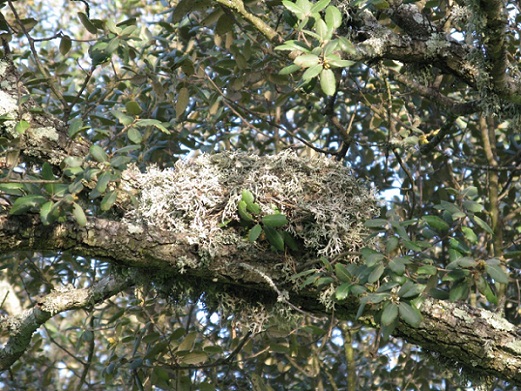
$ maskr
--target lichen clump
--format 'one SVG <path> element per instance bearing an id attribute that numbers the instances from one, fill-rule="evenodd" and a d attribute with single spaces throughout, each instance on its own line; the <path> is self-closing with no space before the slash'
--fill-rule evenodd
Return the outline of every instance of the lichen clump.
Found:
<path id="1" fill-rule="evenodd" d="M 161 170 L 151 167 L 146 173 L 132 174 L 141 192 L 138 208 L 128 214 L 127 219 L 182 234 L 190 242 L 208 249 L 227 236 L 229 243 L 245 243 L 239 226 L 233 226 L 234 221 L 239 221 L 237 207 L 243 189 L 251 191 L 262 210 L 261 215 L 270 214 L 277 210 L 286 215 L 289 222 L 285 228 L 302 244 L 306 252 L 331 257 L 358 250 L 366 244 L 367 233 L 363 224 L 365 220 L 372 218 L 378 214 L 378 210 L 374 192 L 354 177 L 351 172 L 340 164 L 325 157 L 302 158 L 289 150 L 272 156 L 259 156 L 241 152 L 229 152 L 210 155 L 204 154 L 192 160 L 179 161 L 173 169 Z"/>

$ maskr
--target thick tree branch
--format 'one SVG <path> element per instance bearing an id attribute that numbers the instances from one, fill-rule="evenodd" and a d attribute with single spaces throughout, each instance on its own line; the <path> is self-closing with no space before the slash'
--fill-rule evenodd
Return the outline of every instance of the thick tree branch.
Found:
<path id="1" fill-rule="evenodd" d="M 58 224 L 52 227 L 44 227 L 38 223 L 37 218 L 10 218 L 0 216 L 0 250 L 23 248 L 37 250 L 49 249 L 70 251 L 80 255 L 117 260 L 117 264 L 146 269 L 161 270 L 177 276 L 183 263 L 183 279 L 191 278 L 201 286 L 219 285 L 221 292 L 227 288 L 247 290 L 255 297 L 262 297 L 254 292 L 272 292 L 272 298 L 277 299 L 270 284 L 259 273 L 246 270 L 239 263 L 246 264 L 269 276 L 279 289 L 291 289 L 273 265 L 283 261 L 284 254 L 262 251 L 250 253 L 251 257 L 246 258 L 236 246 L 231 246 L 217 258 L 207 259 L 203 265 L 197 246 L 175 233 L 153 229 L 140 230 L 134 226 L 120 222 L 92 218 L 86 228 L 76 228 L 73 223 Z M 398 335 L 429 350 L 469 368 L 496 375 L 517 385 L 521 385 L 521 334 L 520 330 L 496 314 L 459 303 L 453 303 L 428 299 L 421 309 L 423 320 L 418 328 L 412 328 L 403 323 L 398 326 Z M 82 293 L 84 298 L 78 301 L 72 293 L 64 292 L 66 305 L 58 308 L 80 308 L 92 298 L 99 300 L 124 288 L 128 282 L 107 282 Z M 304 311 L 324 316 L 327 312 L 318 299 L 318 291 L 292 291 L 288 300 Z M 42 322 L 50 318 L 53 300 L 39 305 L 28 315 L 24 315 L 26 326 L 25 334 L 16 337 L 22 340 L 29 337 Z M 352 318 L 358 309 L 358 302 L 353 302 L 336 306 L 336 315 L 342 318 Z M 185 267 L 191 258 L 199 267 L 195 268 Z M 9 362 L 6 357 L 1 365 Z"/>
<path id="2" fill-rule="evenodd" d="M 505 2 L 502 0 L 481 0 L 476 10 L 478 14 L 475 18 L 481 17 L 485 22 L 485 26 L 477 26 L 482 29 L 481 34 L 477 35 L 487 37 L 483 43 L 485 47 L 490 68 L 489 72 L 491 81 L 495 90 L 499 95 L 512 94 L 513 92 L 509 86 L 509 79 L 507 71 L 508 61 L 507 61 L 506 38 L 507 15 L 505 7 Z"/>
<path id="3" fill-rule="evenodd" d="M 395 72 L 390 72 L 390 76 L 401 83 L 410 88 L 425 98 L 429 99 L 433 103 L 442 107 L 446 110 L 450 111 L 451 114 L 458 116 L 466 115 L 474 113 L 479 110 L 478 102 L 474 101 L 468 102 L 459 102 L 440 93 L 439 90 L 417 83 L 409 77 L 401 73 Z"/>
<path id="4" fill-rule="evenodd" d="M 460 364 L 470 369 L 470 373 L 492 374 L 501 378 L 509 380 L 512 384 L 521 385 L 521 330 L 497 314 L 460 303 L 453 303 L 445 301 L 427 300 L 422 307 L 423 320 L 418 328 L 412 328 L 403 323 L 398 328 L 400 335 L 409 341 L 418 344 L 427 351 L 435 352 L 446 359 L 454 360 L 456 365 Z"/>
<path id="5" fill-rule="evenodd" d="M 277 43 L 279 43 L 281 39 L 280 35 L 270 26 L 261 19 L 251 13 L 246 9 L 242 0 L 214 0 L 218 3 L 225 7 L 226 7 L 240 15 L 260 32 L 270 41 Z"/>
<path id="6" fill-rule="evenodd" d="M 392 0 L 388 2 L 390 6 L 386 11 L 386 13 L 391 19 L 398 26 L 408 35 L 415 38 L 428 38 L 434 33 L 438 32 L 438 30 L 421 11 L 416 4 L 403 4 L 403 0 Z"/>
<path id="7" fill-rule="evenodd" d="M 65 311 L 88 307 L 102 302 L 108 298 L 120 292 L 132 284 L 130 279 L 124 279 L 120 277 L 106 277 L 89 288 L 79 289 L 67 289 L 57 290 L 52 292 L 41 300 L 31 309 L 25 311 L 19 315 L 0 318 L 0 331 L 8 333 L 9 338 L 6 344 L 0 348 L 0 371 L 9 368 L 25 351 L 29 345 L 34 332 L 54 315 Z"/>

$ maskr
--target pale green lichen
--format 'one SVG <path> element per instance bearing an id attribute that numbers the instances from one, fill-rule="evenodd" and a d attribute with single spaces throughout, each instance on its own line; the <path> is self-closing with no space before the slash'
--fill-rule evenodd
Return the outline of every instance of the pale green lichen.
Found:
<path id="1" fill-rule="evenodd" d="M 126 220 L 156 227 L 181 234 L 190 244 L 197 244 L 213 255 L 226 238 L 227 243 L 240 243 L 243 237 L 225 224 L 230 221 L 240 221 L 236 209 L 243 189 L 248 189 L 253 193 L 262 210 L 261 215 L 274 213 L 274 208 L 285 214 L 290 222 L 286 229 L 304 245 L 304 249 L 315 254 L 331 257 L 348 252 L 354 252 L 366 245 L 367 232 L 363 225 L 366 220 L 378 215 L 374 191 L 356 179 L 350 171 L 338 163 L 325 157 L 303 158 L 289 151 L 275 155 L 262 157 L 241 152 L 210 155 L 202 155 L 193 160 L 178 162 L 173 170 L 151 168 L 145 173 L 131 173 L 141 192 L 138 207 L 127 214 Z"/>
<path id="2" fill-rule="evenodd" d="M 437 56 L 440 52 L 447 48 L 451 45 L 444 34 L 432 34 L 425 44 L 427 48 L 427 54 L 433 57 L 433 58 Z"/>
<path id="3" fill-rule="evenodd" d="M 2 120 L 1 125 L 4 129 L 4 132 L 8 133 L 12 137 L 17 139 L 20 135 L 15 130 L 16 121 L 14 119 L 18 117 L 18 105 L 17 101 L 10 96 L 4 92 L 0 90 L 0 116 L 3 116 L 9 118 L 8 120 Z"/>
<path id="4" fill-rule="evenodd" d="M 481 317 L 486 320 L 488 324 L 489 324 L 496 329 L 500 330 L 509 331 L 513 331 L 515 328 L 515 326 L 509 322 L 504 318 L 496 314 L 489 311 L 483 310 L 481 312 Z"/>
<path id="5" fill-rule="evenodd" d="M 58 141 L 59 137 L 59 135 L 55 127 L 41 127 L 37 128 L 31 129 L 31 133 L 34 138 L 34 141 L 38 142 L 47 139 L 54 141 Z"/>
<path id="6" fill-rule="evenodd" d="M 0 61 L 0 77 L 4 76 L 8 67 L 8 62 L 4 61 Z"/>
<path id="7" fill-rule="evenodd" d="M 332 284 L 330 284 L 328 288 L 323 290 L 320 292 L 319 301 L 328 311 L 330 311 L 334 310 L 335 306 L 335 301 L 334 296 L 336 291 L 336 287 Z"/>

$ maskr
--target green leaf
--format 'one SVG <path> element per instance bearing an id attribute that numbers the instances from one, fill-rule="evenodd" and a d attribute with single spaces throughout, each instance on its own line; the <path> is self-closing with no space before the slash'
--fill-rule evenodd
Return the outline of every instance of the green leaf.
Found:
<path id="1" fill-rule="evenodd" d="M 368 248 L 363 248 L 361 251 L 364 262 L 368 267 L 371 267 L 378 263 L 379 263 L 386 257 L 381 253 L 376 251 Z"/>
<path id="2" fill-rule="evenodd" d="M 397 318 L 399 312 L 398 305 L 395 304 L 391 302 L 387 302 L 384 308 L 381 315 L 381 323 L 384 325 L 389 325 L 394 322 Z"/>
<path id="3" fill-rule="evenodd" d="M 388 238 L 385 244 L 386 246 L 386 254 L 389 254 L 393 252 L 398 247 L 399 241 L 397 237 L 393 236 L 392 236 Z"/>
<path id="4" fill-rule="evenodd" d="M 48 162 L 44 162 L 42 166 L 42 178 L 45 180 L 54 180 L 55 178 L 54 173 L 53 175 L 52 167 Z"/>
<path id="5" fill-rule="evenodd" d="M 334 267 L 335 267 L 335 274 L 338 279 L 343 282 L 350 282 L 352 281 L 352 277 L 348 270 L 347 270 L 346 266 L 340 263 L 336 263 Z"/>
<path id="6" fill-rule="evenodd" d="M 497 265 L 488 263 L 488 260 L 485 268 L 487 273 L 492 279 L 498 283 L 507 284 L 509 281 L 509 276 L 506 272 L 502 267 L 501 265 Z"/>
<path id="7" fill-rule="evenodd" d="M 244 200 L 240 200 L 238 204 L 238 212 L 241 219 L 246 222 L 254 222 L 254 220 L 253 216 L 249 213 L 247 209 L 247 205 L 245 201 Z"/>
<path id="8" fill-rule="evenodd" d="M 318 64 L 308 68 L 303 74 L 302 77 L 303 80 L 308 81 L 316 77 L 322 72 L 323 68 L 324 67 L 320 64 Z"/>
<path id="9" fill-rule="evenodd" d="M 134 371 L 143 366 L 143 359 L 141 358 L 136 358 L 131 361 L 129 366 L 130 370 Z"/>
<path id="10" fill-rule="evenodd" d="M 376 9 L 381 11 L 384 10 L 388 9 L 390 6 L 387 0 L 370 0 L 371 5 Z"/>
<path id="11" fill-rule="evenodd" d="M 17 196 L 21 196 L 25 193 L 22 190 L 24 189 L 24 185 L 20 183 L 0 183 L 0 193 Z"/>
<path id="12" fill-rule="evenodd" d="M 248 236 L 248 240 L 253 243 L 254 242 L 257 240 L 262 232 L 262 228 L 260 224 L 256 224 L 256 225 L 252 227 L 249 231 Z"/>
<path id="13" fill-rule="evenodd" d="M 339 37 L 338 40 L 339 46 L 342 51 L 347 53 L 350 54 L 356 54 L 356 48 L 354 44 L 345 37 Z"/>
<path id="14" fill-rule="evenodd" d="M 100 205 L 102 211 L 108 211 L 114 204 L 117 198 L 117 191 L 113 190 L 106 193 L 101 202 Z"/>
<path id="15" fill-rule="evenodd" d="M 466 217 L 466 214 L 461 211 L 457 206 L 452 203 L 442 200 L 439 205 L 435 205 L 435 208 L 442 210 L 445 210 L 451 213 L 453 219 L 457 219 L 459 218 Z"/>
<path id="16" fill-rule="evenodd" d="M 469 200 L 464 200 L 463 203 L 464 208 L 468 211 L 474 213 L 478 213 L 483 211 L 484 210 L 484 206 L 481 204 L 475 201 Z"/>
<path id="17" fill-rule="evenodd" d="M 387 228 L 389 224 L 388 220 L 384 219 L 371 219 L 373 220 L 368 220 L 364 222 L 364 226 L 368 228 L 380 228 L 385 229 Z"/>
<path id="18" fill-rule="evenodd" d="M 283 68 L 278 74 L 281 75 L 287 75 L 295 72 L 301 70 L 301 67 L 295 64 L 293 64 Z"/>
<path id="19" fill-rule="evenodd" d="M 334 94 L 336 90 L 336 81 L 334 73 L 331 69 L 324 69 L 320 74 L 320 83 L 322 90 L 326 95 L 330 96 L 334 95 Z"/>
<path id="20" fill-rule="evenodd" d="M 334 58 L 330 59 L 331 58 L 326 58 L 326 61 L 328 65 L 332 68 L 343 68 L 348 67 L 354 64 L 356 63 L 354 61 L 338 59 Z"/>
<path id="21" fill-rule="evenodd" d="M 307 53 L 311 51 L 300 42 L 293 40 L 288 40 L 282 45 L 277 46 L 275 49 L 276 50 L 292 51 L 305 52 Z M 300 70 L 300 67 L 296 68 Z"/>
<path id="22" fill-rule="evenodd" d="M 89 55 L 92 60 L 92 66 L 96 66 L 106 62 L 111 58 L 111 54 L 108 50 L 108 44 L 105 42 L 99 42 L 94 45 L 89 47 L 88 51 Z"/>
<path id="23" fill-rule="evenodd" d="M 334 280 L 330 277 L 320 277 L 322 278 L 318 278 L 315 282 L 315 286 L 319 287 L 321 286 L 328 285 L 334 282 Z"/>
<path id="24" fill-rule="evenodd" d="M 76 118 L 72 120 L 71 121 L 69 125 L 68 135 L 70 138 L 74 138 L 74 136 L 84 129 L 83 126 L 83 122 L 81 118 Z"/>
<path id="25" fill-rule="evenodd" d="M 455 282 L 460 281 L 466 278 L 470 273 L 471 272 L 467 269 L 455 269 L 446 274 L 442 277 L 442 281 L 446 281 Z"/>
<path id="26" fill-rule="evenodd" d="M 388 293 L 370 293 L 363 297 L 364 302 L 366 303 L 377 304 L 390 298 L 390 294 Z"/>
<path id="27" fill-rule="evenodd" d="M 133 160 L 130 157 L 126 156 L 116 155 L 118 156 L 114 156 L 110 161 L 110 165 L 115 168 L 120 169 L 124 169 L 129 162 Z"/>
<path id="28" fill-rule="evenodd" d="M 422 320 L 422 316 L 419 310 L 404 302 L 400 302 L 399 307 L 399 312 L 400 318 L 408 324 L 413 327 L 418 327 Z"/>
<path id="29" fill-rule="evenodd" d="M 47 203 L 47 198 L 43 196 L 31 194 L 32 195 L 27 195 L 16 199 L 9 211 L 9 215 L 19 215 L 24 213 L 32 209 L 37 209 L 41 207 L 46 201 Z"/>
<path id="30" fill-rule="evenodd" d="M 299 56 L 294 60 L 294 64 L 299 66 L 303 68 L 308 68 L 312 66 L 317 65 L 320 63 L 320 57 L 314 54 L 304 54 Z"/>
<path id="31" fill-rule="evenodd" d="M 412 281 L 408 280 L 400 289 L 397 294 L 401 298 L 405 298 L 409 299 L 415 297 L 419 295 L 424 291 L 426 285 L 414 283 Z"/>
<path id="32" fill-rule="evenodd" d="M 97 29 L 87 16 L 87 15 L 81 12 L 78 12 L 78 15 L 81 23 L 90 33 L 95 34 L 97 33 Z"/>
<path id="33" fill-rule="evenodd" d="M 186 351 L 190 351 L 194 348 L 196 339 L 198 334 L 195 332 L 191 332 L 187 334 L 186 335 L 183 340 L 178 347 L 178 352 Z"/>
<path id="34" fill-rule="evenodd" d="M 254 195 L 249 190 L 245 189 L 243 189 L 241 195 L 241 199 L 247 204 L 252 204 L 254 201 Z"/>
<path id="35" fill-rule="evenodd" d="M 69 185 L 67 189 L 69 193 L 73 194 L 77 194 L 84 190 L 84 187 L 81 180 L 76 180 Z"/>
<path id="36" fill-rule="evenodd" d="M 458 282 L 454 283 L 454 284 L 451 288 L 449 294 L 449 300 L 453 302 L 460 300 L 464 300 L 468 297 L 469 293 L 469 286 L 467 281 L 465 280 L 459 280 Z"/>
<path id="37" fill-rule="evenodd" d="M 421 242 L 414 241 L 408 240 L 404 240 L 403 243 L 404 247 L 412 251 L 419 252 L 423 251 L 423 247 L 419 245 L 423 243 Z"/>
<path id="38" fill-rule="evenodd" d="M 314 4 L 311 8 L 310 13 L 314 14 L 319 12 L 326 8 L 329 4 L 331 0 L 320 0 Z"/>
<path id="39" fill-rule="evenodd" d="M 247 204 L 247 210 L 251 213 L 256 215 L 260 214 L 261 210 L 261 208 L 259 204 L 255 203 L 249 203 L 251 204 Z"/>
<path id="40" fill-rule="evenodd" d="M 315 29 L 319 37 L 319 41 L 322 43 L 328 41 L 330 38 L 331 40 L 332 30 L 328 29 L 328 27 L 324 21 L 320 18 L 316 21 L 315 25 Z"/>
<path id="41" fill-rule="evenodd" d="M 466 269 L 475 267 L 477 263 L 476 262 L 472 257 L 460 257 L 449 263 L 446 267 L 449 270 L 453 270 L 457 268 L 462 268 Z"/>
<path id="42" fill-rule="evenodd" d="M 394 257 L 389 263 L 389 268 L 395 273 L 399 275 L 403 275 L 405 271 L 406 267 L 406 265 L 410 264 L 412 262 L 410 258 L 408 257 Z"/>
<path id="43" fill-rule="evenodd" d="M 479 276 L 478 280 L 476 281 L 476 285 L 478 289 L 478 291 L 484 295 L 490 303 L 497 305 L 498 301 L 497 297 L 492 290 L 490 286 L 486 280 L 483 276 Z"/>
<path id="44" fill-rule="evenodd" d="M 436 275 L 437 273 L 437 269 L 435 266 L 431 265 L 423 265 L 418 268 L 417 273 L 420 275 Z"/>
<path id="45" fill-rule="evenodd" d="M 64 56 L 70 51 L 72 44 L 72 42 L 70 36 L 66 35 L 63 35 L 60 42 L 59 49 L 60 53 Z"/>
<path id="46" fill-rule="evenodd" d="M 288 224 L 288 221 L 285 215 L 278 213 L 280 214 L 275 214 L 267 215 L 262 217 L 262 222 L 264 226 L 266 226 L 274 228 L 282 227 Z"/>
<path id="47" fill-rule="evenodd" d="M 181 116 L 185 111 L 187 107 L 190 100 L 189 92 L 188 88 L 184 87 L 183 87 L 179 90 L 175 107 L 176 114 L 176 118 L 180 118 Z"/>
<path id="48" fill-rule="evenodd" d="M 112 176 L 110 172 L 106 171 L 101 174 L 97 181 L 96 187 L 95 189 L 101 194 L 103 194 L 106 190 L 108 185 L 112 179 Z"/>
<path id="49" fill-rule="evenodd" d="M 72 213 L 74 218 L 80 227 L 81 226 L 85 226 L 87 222 L 87 218 L 82 207 L 78 204 L 74 202 L 73 204 L 73 208 Z"/>
<path id="50" fill-rule="evenodd" d="M 15 130 L 19 135 L 24 134 L 27 129 L 30 128 L 30 124 L 26 121 L 24 120 L 20 120 L 22 121 L 17 122 L 15 126 Z"/>
<path id="51" fill-rule="evenodd" d="M 130 127 L 127 132 L 127 136 L 130 141 L 135 144 L 140 144 L 142 141 L 142 137 L 141 133 L 138 129 L 134 127 Z"/>
<path id="52" fill-rule="evenodd" d="M 283 237 L 285 245 L 291 250 L 294 251 L 298 251 L 299 249 L 298 243 L 297 242 L 289 232 L 285 231 L 281 232 L 281 233 Z"/>
<path id="53" fill-rule="evenodd" d="M 335 296 L 336 300 L 341 301 L 346 299 L 349 295 L 351 288 L 351 283 L 345 282 L 336 288 L 335 292 Z"/>
<path id="54" fill-rule="evenodd" d="M 52 201 L 47 201 L 41 206 L 40 211 L 40 218 L 41 222 L 45 225 L 47 225 L 51 224 L 54 220 L 51 214 L 49 213 L 53 210 L 54 202 Z"/>
<path id="55" fill-rule="evenodd" d="M 179 358 L 180 362 L 186 365 L 192 365 L 201 364 L 207 361 L 209 356 L 205 353 L 201 351 L 198 352 L 192 352 L 185 355 Z"/>
<path id="56" fill-rule="evenodd" d="M 109 159 L 105 151 L 100 146 L 96 145 L 92 145 L 89 150 L 90 154 L 94 159 L 95 160 L 101 163 L 101 162 L 105 162 Z"/>
<path id="57" fill-rule="evenodd" d="M 303 18 L 307 12 L 307 10 L 303 7 L 302 6 L 302 2 L 299 3 L 301 4 L 297 4 L 289 0 L 283 0 L 282 3 L 286 9 L 287 9 L 292 12 L 300 18 Z"/>
<path id="58" fill-rule="evenodd" d="M 326 10 L 325 15 L 325 21 L 329 29 L 334 30 L 340 27 L 342 23 L 342 16 L 341 12 L 337 8 L 333 6 L 329 6 Z"/>
<path id="59" fill-rule="evenodd" d="M 120 123 L 124 126 L 127 126 L 133 123 L 135 119 L 131 116 L 125 114 L 119 110 L 111 110 L 111 114 L 116 118 L 117 118 Z"/>
<path id="60" fill-rule="evenodd" d="M 266 237 L 272 246 L 276 249 L 280 251 L 284 251 L 284 240 L 280 232 L 269 226 L 264 226 L 264 230 Z"/>
<path id="61" fill-rule="evenodd" d="M 477 216 L 473 216 L 473 219 L 478 226 L 479 226 L 484 230 L 491 235 L 495 234 L 494 233 L 491 227 L 483 220 Z"/>
<path id="62" fill-rule="evenodd" d="M 431 227 L 437 231 L 440 232 L 445 232 L 449 230 L 450 228 L 449 224 L 439 217 L 437 216 L 423 216 L 422 219 L 424 221 Z"/>
<path id="63" fill-rule="evenodd" d="M 142 112 L 143 111 L 138 103 L 134 101 L 128 101 L 127 103 L 126 101 L 125 107 L 128 114 L 136 116 L 140 115 Z"/>
<path id="64" fill-rule="evenodd" d="M 105 23 L 105 28 L 109 30 L 112 33 L 116 35 L 118 35 L 121 33 L 122 29 L 119 27 L 117 27 L 115 23 L 112 19 L 109 18 L 104 21 Z"/>
<path id="65" fill-rule="evenodd" d="M 467 244 L 461 242 L 461 241 L 451 237 L 449 240 L 449 244 L 451 248 L 452 249 L 448 251 L 455 250 L 456 250 L 461 253 L 465 254 L 469 254 L 470 252 L 469 248 L 465 245 Z"/>
<path id="66" fill-rule="evenodd" d="M 166 134 L 170 134 L 171 132 L 165 127 L 161 121 L 153 119 L 141 119 L 137 121 L 136 120 L 136 125 L 139 126 L 153 126 L 160 130 L 162 132 Z"/>
<path id="67" fill-rule="evenodd" d="M 372 284 L 379 280 L 383 273 L 385 269 L 385 265 L 383 264 L 379 264 L 374 268 L 368 277 L 368 283 Z"/>
<path id="68" fill-rule="evenodd" d="M 462 227 L 461 229 L 466 239 L 472 244 L 476 244 L 478 241 L 478 237 L 471 228 L 467 227 Z"/>

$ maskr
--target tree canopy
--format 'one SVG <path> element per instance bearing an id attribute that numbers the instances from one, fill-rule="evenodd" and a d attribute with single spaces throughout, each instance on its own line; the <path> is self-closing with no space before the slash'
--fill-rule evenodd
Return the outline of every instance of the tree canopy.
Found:
<path id="1" fill-rule="evenodd" d="M 495 0 L 174 0 L 170 1 L 0 0 L 0 250 L 0 384 L 7 389 L 312 390 L 452 390 L 457 389 L 512 390 L 521 385 L 521 138 L 520 9 L 517 1 Z"/>

